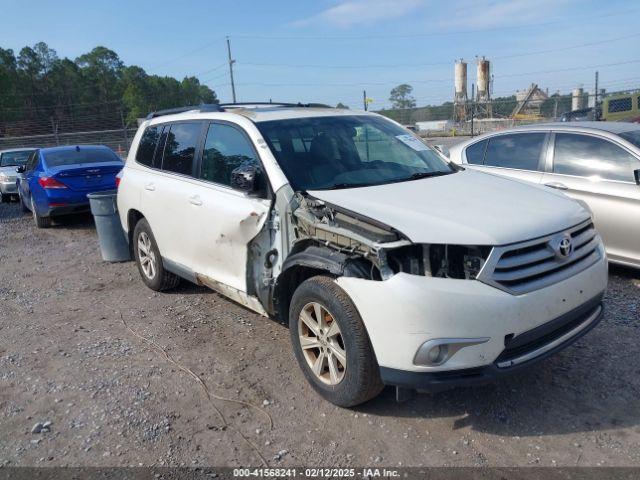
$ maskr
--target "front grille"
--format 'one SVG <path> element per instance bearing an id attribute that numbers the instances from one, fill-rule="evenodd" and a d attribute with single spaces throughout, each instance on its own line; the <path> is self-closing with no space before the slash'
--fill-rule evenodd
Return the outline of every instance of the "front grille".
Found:
<path id="1" fill-rule="evenodd" d="M 567 230 L 526 242 L 494 248 L 477 279 L 507 292 L 518 295 L 548 286 L 570 277 L 594 264 L 601 258 L 600 246 L 601 240 L 590 220 Z M 567 240 L 571 246 L 568 252 L 566 247 Z"/>

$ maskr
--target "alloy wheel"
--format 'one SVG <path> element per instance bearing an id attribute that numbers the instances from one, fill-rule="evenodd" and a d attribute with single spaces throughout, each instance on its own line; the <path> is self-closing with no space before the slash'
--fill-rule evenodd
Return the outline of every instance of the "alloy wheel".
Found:
<path id="1" fill-rule="evenodd" d="M 138 256 L 141 267 L 146 277 L 152 279 L 155 277 L 157 269 L 156 256 L 152 248 L 151 240 L 146 232 L 142 231 L 138 237 Z"/>
<path id="2" fill-rule="evenodd" d="M 339 384 L 344 378 L 347 366 L 346 352 L 342 335 L 339 325 L 333 316 L 327 309 L 317 302 L 311 302 L 303 307 L 299 316 L 298 323 L 299 340 L 305 360 L 313 373 L 321 382 L 331 386 Z"/>

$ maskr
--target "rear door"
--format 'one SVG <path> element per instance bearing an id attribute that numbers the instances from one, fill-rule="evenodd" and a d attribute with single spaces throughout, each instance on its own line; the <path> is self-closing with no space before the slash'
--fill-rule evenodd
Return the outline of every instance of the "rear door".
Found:
<path id="1" fill-rule="evenodd" d="M 200 282 L 233 297 L 235 293 L 227 288 L 244 293 L 249 292 L 247 281 L 249 244 L 262 229 L 267 219 L 271 203 L 267 192 L 266 177 L 262 177 L 263 185 L 259 194 L 248 194 L 231 188 L 231 172 L 241 164 L 249 162 L 260 165 L 259 157 L 249 137 L 241 127 L 233 123 L 213 121 L 207 125 L 204 146 L 197 178 L 192 184 L 189 199 L 187 232 L 190 244 L 195 246 L 189 253 L 190 257 L 189 263 L 197 274 Z"/>
<path id="2" fill-rule="evenodd" d="M 545 161 L 548 138 L 548 133 L 543 131 L 531 132 L 507 133 L 488 137 L 466 147 L 464 153 L 466 161 L 471 168 L 495 174 L 519 179 L 538 184 L 542 179 L 542 172 Z"/>
<path id="3" fill-rule="evenodd" d="M 190 207 L 189 198 L 194 195 L 193 176 L 202 139 L 203 121 L 185 121 L 165 124 L 156 151 L 153 167 L 142 180 L 142 196 L 141 201 L 142 211 L 149 223 L 163 258 L 182 266 L 193 266 L 193 257 L 194 239 L 189 234 L 189 226 L 194 221 Z"/>
<path id="4" fill-rule="evenodd" d="M 593 211 L 595 224 L 603 238 L 610 259 L 625 262 L 640 264 L 640 187 L 635 183 L 634 170 L 640 168 L 640 160 L 624 147 L 606 138 L 592 134 L 556 132 L 552 139 L 552 162 L 548 172 L 544 174 L 543 184 L 562 190 L 573 198 L 584 200 Z"/>

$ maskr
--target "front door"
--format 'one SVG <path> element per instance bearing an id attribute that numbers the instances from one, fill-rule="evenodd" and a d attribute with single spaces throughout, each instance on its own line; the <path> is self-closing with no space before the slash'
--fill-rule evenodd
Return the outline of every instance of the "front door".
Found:
<path id="1" fill-rule="evenodd" d="M 543 179 L 544 184 L 561 190 L 573 198 L 580 199 L 586 202 L 592 210 L 596 227 L 603 239 L 610 260 L 640 265 L 640 186 L 636 184 L 633 171 L 640 168 L 640 160 L 624 148 L 608 139 L 593 135 L 573 133 L 556 133 L 553 148 L 553 164 L 550 172 L 545 173 Z"/>
<path id="2" fill-rule="evenodd" d="M 188 235 L 195 248 L 189 253 L 194 256 L 191 263 L 199 281 L 240 301 L 232 292 L 249 293 L 248 272 L 253 266 L 249 250 L 249 244 L 263 228 L 268 219 L 271 202 L 268 198 L 265 177 L 263 189 L 254 195 L 231 188 L 231 172 L 240 165 L 247 162 L 259 164 L 258 156 L 248 137 L 239 125 L 223 122 L 212 122 L 208 127 L 197 180 L 193 182 L 190 199 Z M 262 262 L 254 266 L 262 269 Z"/>

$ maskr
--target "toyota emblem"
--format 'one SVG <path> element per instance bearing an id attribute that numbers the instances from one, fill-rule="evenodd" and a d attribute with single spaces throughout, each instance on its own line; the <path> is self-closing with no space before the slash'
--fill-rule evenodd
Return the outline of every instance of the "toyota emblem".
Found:
<path id="1" fill-rule="evenodd" d="M 566 236 L 559 242 L 557 250 L 559 256 L 565 258 L 571 255 L 573 248 L 572 241 L 570 237 Z"/>

